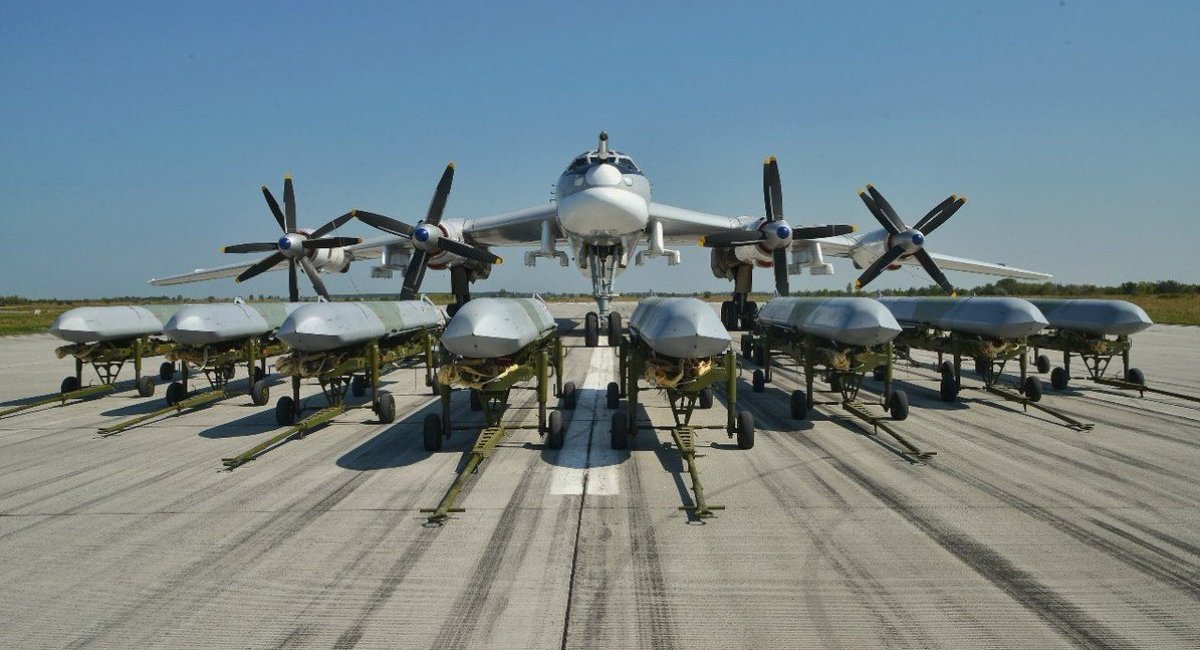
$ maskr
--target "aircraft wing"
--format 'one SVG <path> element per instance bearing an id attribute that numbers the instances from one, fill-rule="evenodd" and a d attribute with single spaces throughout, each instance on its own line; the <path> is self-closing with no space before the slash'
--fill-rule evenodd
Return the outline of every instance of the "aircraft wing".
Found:
<path id="1" fill-rule="evenodd" d="M 859 240 L 856 236 L 844 235 L 838 235 L 834 236 L 810 240 L 820 244 L 822 253 L 842 257 L 849 257 L 849 253 L 851 249 L 858 245 Z M 793 246 L 805 243 L 804 241 L 794 242 Z"/>
<path id="2" fill-rule="evenodd" d="M 738 218 L 705 213 L 659 203 L 651 202 L 649 206 L 649 220 L 660 222 L 663 227 L 664 242 L 670 244 L 695 245 L 699 237 L 744 227 L 744 221 Z"/>
<path id="3" fill-rule="evenodd" d="M 935 260 L 941 269 L 968 272 L 996 276 L 1030 280 L 1048 280 L 1054 276 L 1050 274 L 1027 270 L 1009 266 L 1001 263 L 984 262 L 930 252 L 930 256 Z M 919 262 L 914 258 L 907 258 L 900 263 L 919 266 Z"/>
<path id="4" fill-rule="evenodd" d="M 191 272 L 162 278 L 149 279 L 148 284 L 156 286 L 167 286 L 237 276 L 258 261 L 258 259 L 252 259 L 242 263 L 219 266 L 207 269 L 199 268 Z M 285 260 L 268 270 L 272 271 L 288 268 Z"/>
<path id="5" fill-rule="evenodd" d="M 464 237 L 472 244 L 487 246 L 509 246 L 535 244 L 540 244 L 542 235 L 542 223 L 549 221 L 554 239 L 561 239 L 565 236 L 559 227 L 557 219 L 557 203 L 549 202 L 545 204 L 506 213 L 466 219 L 463 228 Z"/>

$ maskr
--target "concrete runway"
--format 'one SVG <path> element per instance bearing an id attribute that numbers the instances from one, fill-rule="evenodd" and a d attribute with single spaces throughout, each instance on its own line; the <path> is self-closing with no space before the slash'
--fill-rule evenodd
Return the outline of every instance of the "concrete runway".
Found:
<path id="1" fill-rule="evenodd" d="M 473 440 L 463 432 L 433 455 L 421 447 L 421 419 L 437 406 L 414 370 L 399 370 L 386 377 L 397 396 L 397 423 L 383 426 L 363 409 L 234 471 L 223 471 L 219 458 L 236 454 L 276 432 L 272 407 L 253 407 L 246 396 L 101 439 L 95 429 L 161 405 L 163 387 L 148 401 L 131 392 L 0 418 L 0 647 L 571 647 L 1092 647 L 1197 648 L 1200 633 L 1200 404 L 1150 395 L 1145 398 L 1075 379 L 1066 394 L 1048 391 L 1044 402 L 1096 426 L 1082 433 L 978 390 L 963 390 L 964 404 L 940 402 L 934 370 L 898 365 L 897 380 L 913 399 L 912 415 L 895 427 L 938 455 L 923 465 L 911 463 L 836 406 L 819 406 L 811 422 L 792 422 L 786 400 L 798 377 L 783 370 L 761 395 L 750 392 L 750 362 L 744 363 L 738 401 L 759 423 L 756 447 L 741 451 L 720 431 L 703 431 L 702 477 L 709 501 L 728 508 L 702 525 L 677 508 L 691 500 L 690 483 L 666 432 L 642 432 L 632 451 L 612 451 L 603 389 L 616 375 L 612 350 L 573 347 L 565 376 L 583 387 L 563 451 L 542 450 L 536 431 L 519 430 L 506 440 L 463 494 L 464 512 L 442 527 L 426 527 L 419 509 L 437 505 Z M 1200 328 L 1156 326 L 1135 338 L 1133 357 L 1151 384 L 1200 396 Z M 0 403 L 55 391 L 71 363 L 54 359 L 55 339 L 42 335 L 0 339 Z M 671 419 L 664 400 L 646 391 L 647 413 L 660 425 Z M 578 324 L 587 305 L 554 305 L 557 314 Z M 703 424 L 724 423 L 721 403 L 700 415 Z M 454 398 L 460 423 L 473 416 L 460 393 Z M 567 343 L 582 346 L 579 325 Z"/>

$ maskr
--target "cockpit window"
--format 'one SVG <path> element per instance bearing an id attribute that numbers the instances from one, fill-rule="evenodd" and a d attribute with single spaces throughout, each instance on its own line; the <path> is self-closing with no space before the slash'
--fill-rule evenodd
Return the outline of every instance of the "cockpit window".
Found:
<path id="1" fill-rule="evenodd" d="M 630 158 L 622 156 L 616 158 L 615 165 L 623 174 L 640 174 L 640 171 Z"/>
<path id="2" fill-rule="evenodd" d="M 589 164 L 588 156 L 580 156 L 574 159 L 567 169 L 568 172 L 582 172 Z"/>
<path id="3" fill-rule="evenodd" d="M 579 174 L 584 172 L 588 168 L 601 162 L 599 156 L 594 152 L 578 155 L 569 165 L 566 171 L 568 173 Z M 624 174 L 641 174 L 641 171 L 631 159 L 625 155 L 614 152 L 610 152 L 606 162 L 615 166 Z"/>

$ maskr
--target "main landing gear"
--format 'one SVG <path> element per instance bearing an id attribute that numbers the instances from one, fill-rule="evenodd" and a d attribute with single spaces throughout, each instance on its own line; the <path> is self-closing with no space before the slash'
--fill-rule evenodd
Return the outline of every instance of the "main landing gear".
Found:
<path id="1" fill-rule="evenodd" d="M 602 318 L 597 312 L 588 312 L 585 317 L 584 324 L 584 335 L 586 347 L 599 347 L 602 333 L 601 323 L 606 324 L 602 331 L 605 335 L 605 347 L 618 347 L 620 344 L 623 322 L 621 314 L 617 312 L 609 312 L 606 318 Z"/>

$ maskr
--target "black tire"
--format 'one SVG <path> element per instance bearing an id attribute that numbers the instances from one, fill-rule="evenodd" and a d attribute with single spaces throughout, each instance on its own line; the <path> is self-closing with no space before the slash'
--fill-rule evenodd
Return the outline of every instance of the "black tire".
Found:
<path id="1" fill-rule="evenodd" d="M 1022 391 L 1027 399 L 1033 402 L 1039 402 L 1042 398 L 1044 392 L 1041 380 L 1037 377 L 1027 376 L 1022 387 Z"/>
<path id="2" fill-rule="evenodd" d="M 181 382 L 173 382 L 167 386 L 165 398 L 167 405 L 174 405 L 187 398 L 187 390 Z"/>
<path id="3" fill-rule="evenodd" d="M 483 410 L 483 399 L 480 391 L 476 389 L 469 389 L 470 406 L 470 410 L 477 412 Z"/>
<path id="4" fill-rule="evenodd" d="M 753 301 L 747 301 L 744 312 L 741 316 L 740 322 L 742 330 L 751 331 L 757 323 L 758 308 L 757 303 Z"/>
<path id="5" fill-rule="evenodd" d="M 562 394 L 561 396 L 563 408 L 570 410 L 576 409 L 578 398 L 578 391 L 575 382 L 566 382 L 563 386 Z"/>
<path id="6" fill-rule="evenodd" d="M 278 425 L 283 426 L 289 426 L 295 423 L 296 415 L 295 402 L 291 396 L 283 396 L 277 402 L 275 408 L 275 418 Z"/>
<path id="7" fill-rule="evenodd" d="M 754 419 L 751 413 L 743 410 L 738 412 L 737 417 L 737 427 L 736 436 L 737 444 L 740 449 L 747 450 L 753 448 L 755 432 L 754 423 Z"/>
<path id="8" fill-rule="evenodd" d="M 266 405 L 269 401 L 270 392 L 269 385 L 266 381 L 259 379 L 252 384 L 250 390 L 250 396 L 253 404 L 259 406 Z"/>
<path id="9" fill-rule="evenodd" d="M 173 379 L 175 372 L 175 367 L 173 363 L 168 361 L 165 361 L 160 364 L 159 375 L 160 379 L 165 382 Z"/>
<path id="10" fill-rule="evenodd" d="M 714 404 L 714 395 L 711 388 L 704 388 L 699 392 L 698 399 L 699 409 L 711 409 Z"/>
<path id="11" fill-rule="evenodd" d="M 891 395 L 889 399 L 888 410 L 891 416 L 894 421 L 903 421 L 909 416 L 909 400 L 907 394 L 901 390 L 896 390 Z"/>
<path id="12" fill-rule="evenodd" d="M 727 330 L 732 331 L 737 329 L 736 324 L 736 318 L 733 312 L 733 305 L 732 301 L 724 301 L 721 305 L 720 317 L 722 324 Z"/>
<path id="13" fill-rule="evenodd" d="M 1143 372 L 1137 368 L 1131 368 L 1126 376 L 1126 381 L 1143 386 L 1145 385 L 1145 377 Z"/>
<path id="14" fill-rule="evenodd" d="M 426 415 L 423 422 L 423 444 L 425 451 L 431 452 L 435 452 L 441 449 L 443 435 L 442 434 L 442 420 L 440 415 L 435 413 L 431 413 Z"/>
<path id="15" fill-rule="evenodd" d="M 355 375 L 351 377 L 350 388 L 350 392 L 355 397 L 360 397 L 364 396 L 366 392 L 367 382 L 365 375 Z"/>
<path id="16" fill-rule="evenodd" d="M 1047 355 L 1038 355 L 1035 360 L 1035 366 L 1038 373 L 1043 374 L 1051 371 L 1051 361 Z"/>
<path id="17" fill-rule="evenodd" d="M 621 339 L 622 327 L 622 317 L 620 313 L 614 311 L 609 313 L 608 321 L 607 343 L 609 347 L 619 347 Z"/>
<path id="18" fill-rule="evenodd" d="M 380 391 L 376 397 L 374 407 L 375 412 L 381 423 L 389 424 L 394 422 L 396 413 L 394 398 L 390 392 L 386 391 Z"/>
<path id="19" fill-rule="evenodd" d="M 952 375 L 943 375 L 940 382 L 939 390 L 942 401 L 951 402 L 956 399 L 958 392 L 958 388 L 954 380 Z"/>
<path id="20" fill-rule="evenodd" d="M 1063 367 L 1055 367 L 1051 373 L 1051 386 L 1057 391 L 1065 390 L 1068 386 L 1070 379 L 1068 371 Z"/>
<path id="21" fill-rule="evenodd" d="M 592 348 L 597 347 L 599 343 L 599 317 L 597 313 L 589 311 L 585 317 L 585 323 L 584 334 L 586 346 Z"/>
<path id="22" fill-rule="evenodd" d="M 873 369 L 873 379 L 876 381 L 886 381 L 887 375 L 887 366 L 881 365 L 877 366 Z"/>
<path id="23" fill-rule="evenodd" d="M 63 394 L 69 393 L 80 389 L 81 385 L 80 380 L 74 376 L 67 376 L 62 381 L 60 385 L 60 392 Z"/>
<path id="24" fill-rule="evenodd" d="M 548 417 L 546 441 L 546 445 L 552 449 L 562 449 L 565 435 L 561 412 L 557 411 L 552 411 Z"/>
<path id="25" fill-rule="evenodd" d="M 753 355 L 753 341 L 751 336 L 741 336 L 741 353 L 743 358 L 747 360 L 751 360 Z"/>
<path id="26" fill-rule="evenodd" d="M 611 445 L 613 449 L 627 449 L 629 441 L 629 424 L 627 415 L 622 412 L 613 413 L 611 431 Z"/>
<path id="27" fill-rule="evenodd" d="M 757 369 L 753 372 L 752 379 L 752 390 L 756 393 L 762 393 L 765 389 L 765 375 L 762 370 Z"/>
<path id="28" fill-rule="evenodd" d="M 954 377 L 954 366 L 952 362 L 948 360 L 944 360 L 939 364 L 938 369 L 943 376 L 947 376 Z"/>
<path id="29" fill-rule="evenodd" d="M 137 394 L 142 397 L 149 397 L 153 395 L 155 391 L 155 385 L 152 378 L 148 376 L 140 376 L 136 382 Z"/>
<path id="30" fill-rule="evenodd" d="M 792 419 L 797 420 L 803 420 L 807 419 L 808 407 L 807 395 L 805 391 L 801 389 L 797 389 L 792 392 L 790 400 L 791 414 Z"/>
<path id="31" fill-rule="evenodd" d="M 620 386 L 615 382 L 611 382 L 607 385 L 606 392 L 606 405 L 608 409 L 613 410 L 619 408 L 620 402 Z"/>

